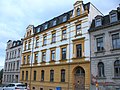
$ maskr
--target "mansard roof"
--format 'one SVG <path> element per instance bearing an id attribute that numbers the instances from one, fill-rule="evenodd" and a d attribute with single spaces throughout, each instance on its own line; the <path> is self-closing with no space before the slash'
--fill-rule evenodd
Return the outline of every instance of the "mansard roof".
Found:
<path id="1" fill-rule="evenodd" d="M 89 31 L 95 31 L 96 30 L 105 28 L 111 26 L 118 24 L 120 24 L 120 11 L 117 10 L 119 9 L 115 10 L 111 10 L 108 15 L 102 16 L 101 21 L 102 21 L 102 25 L 101 25 L 97 27 L 95 25 L 95 20 L 98 18 L 96 18 L 93 20 L 90 28 Z M 112 13 L 113 11 L 113 13 L 116 12 L 117 16 L 117 21 L 113 22 L 110 22 L 110 16 Z M 96 17 L 98 17 L 97 15 Z"/>
<path id="2" fill-rule="evenodd" d="M 62 14 L 62 15 L 55 17 L 52 19 L 48 21 L 47 21 L 44 23 L 35 27 L 34 28 L 34 32 L 35 34 L 40 33 L 46 30 L 56 26 L 61 24 L 67 22 L 73 14 L 73 10 L 71 10 L 67 12 Z M 88 10 L 89 13 L 90 3 L 91 2 L 84 4 L 83 5 L 84 10 Z M 56 25 L 53 25 L 53 23 L 56 19 Z M 64 17 L 66 17 L 66 20 L 63 20 Z M 48 25 L 47 28 L 47 29 L 44 27 L 47 25 Z M 39 31 L 36 30 L 40 29 L 39 30 Z"/>

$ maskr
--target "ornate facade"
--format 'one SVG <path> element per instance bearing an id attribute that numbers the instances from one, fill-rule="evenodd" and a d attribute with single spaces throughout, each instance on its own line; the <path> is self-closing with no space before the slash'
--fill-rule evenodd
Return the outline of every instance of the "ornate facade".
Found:
<path id="1" fill-rule="evenodd" d="M 90 88 L 90 56 L 89 37 L 88 30 L 90 26 L 92 19 L 97 15 L 101 15 L 101 13 L 92 5 L 94 4 L 88 3 L 84 4 L 83 1 L 78 1 L 74 4 L 74 8 L 68 12 L 65 13 L 57 17 L 53 18 L 53 19 L 35 27 L 33 25 L 29 25 L 26 30 L 26 34 L 25 34 L 23 47 L 22 58 L 22 64 L 20 72 L 20 81 L 29 85 L 31 89 L 32 90 L 84 90 L 89 90 Z"/>

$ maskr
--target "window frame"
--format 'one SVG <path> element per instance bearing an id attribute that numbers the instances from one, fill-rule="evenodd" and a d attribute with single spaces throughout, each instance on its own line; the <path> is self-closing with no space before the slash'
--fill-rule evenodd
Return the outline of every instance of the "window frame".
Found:
<path id="1" fill-rule="evenodd" d="M 50 82 L 54 82 L 54 70 L 50 70 Z"/>
<path id="2" fill-rule="evenodd" d="M 97 52 L 104 51 L 104 37 L 102 35 L 101 37 L 97 37 L 96 40 L 96 44 Z M 102 40 L 101 41 L 101 39 L 102 39 Z"/>
<path id="3" fill-rule="evenodd" d="M 98 65 L 98 77 L 105 77 L 105 72 L 104 63 L 103 62 L 99 62 Z"/>
<path id="4" fill-rule="evenodd" d="M 120 42 L 120 33 L 115 33 L 110 36 L 112 37 L 112 47 L 113 49 L 120 49 L 119 41 Z M 118 37 L 115 37 L 113 38 L 113 35 L 118 35 Z M 114 41 L 115 41 L 115 46 L 114 46 Z M 113 41 L 113 40 L 115 40 Z"/>
<path id="5" fill-rule="evenodd" d="M 116 60 L 114 63 L 114 77 L 116 78 L 120 78 L 120 60 Z M 117 69 L 117 74 L 116 72 Z"/>
<path id="6" fill-rule="evenodd" d="M 65 69 L 62 69 L 61 72 L 61 82 L 65 82 L 65 75 L 66 77 L 65 73 Z"/>

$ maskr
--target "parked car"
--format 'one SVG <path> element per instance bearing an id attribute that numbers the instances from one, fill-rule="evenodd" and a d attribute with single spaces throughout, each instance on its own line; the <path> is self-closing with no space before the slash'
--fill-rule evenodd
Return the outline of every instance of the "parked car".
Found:
<path id="1" fill-rule="evenodd" d="M 7 84 L 1 84 L 0 86 L 0 90 L 4 90 L 2 89 L 7 86 Z"/>
<path id="2" fill-rule="evenodd" d="M 11 83 L 9 84 L 5 86 L 4 86 L 2 90 L 27 90 L 27 88 L 25 84 L 19 83 Z"/>

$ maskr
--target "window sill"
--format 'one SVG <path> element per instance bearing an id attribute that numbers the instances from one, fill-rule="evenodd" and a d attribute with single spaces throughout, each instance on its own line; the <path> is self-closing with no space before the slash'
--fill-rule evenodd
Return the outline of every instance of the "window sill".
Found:
<path id="1" fill-rule="evenodd" d="M 47 45 L 48 44 L 44 44 L 43 46 L 42 44 L 42 47 Z"/>
<path id="2" fill-rule="evenodd" d="M 52 61 L 49 61 L 49 63 L 53 63 L 57 61 L 54 60 L 50 60 Z"/>
<path id="3" fill-rule="evenodd" d="M 53 44 L 57 42 L 55 41 L 56 42 L 51 42 L 51 44 Z"/>
<path id="4" fill-rule="evenodd" d="M 106 50 L 103 50 L 95 52 L 96 53 L 104 53 L 105 51 Z"/>
<path id="5" fill-rule="evenodd" d="M 111 49 L 110 51 L 120 50 L 120 48 L 114 48 L 116 49 Z"/>
<path id="6" fill-rule="evenodd" d="M 39 64 L 45 64 L 47 62 L 43 61 Z"/>
<path id="7" fill-rule="evenodd" d="M 36 46 L 35 49 L 40 47 L 38 46 Z"/>
<path id="8" fill-rule="evenodd" d="M 84 56 L 80 57 L 75 57 L 71 59 L 82 59 L 86 57 Z"/>
<path id="9" fill-rule="evenodd" d="M 82 34 L 76 34 L 75 37 L 80 36 L 82 36 Z"/>
<path id="10" fill-rule="evenodd" d="M 60 59 L 62 60 L 58 60 L 61 62 L 67 61 L 67 59 Z"/>
<path id="11" fill-rule="evenodd" d="M 66 38 L 64 39 L 60 40 L 63 41 L 67 40 L 67 38 Z"/>
<path id="12" fill-rule="evenodd" d="M 120 77 L 114 77 L 111 79 L 120 79 Z"/>
<path id="13" fill-rule="evenodd" d="M 106 77 L 97 77 L 97 79 L 106 79 Z"/>

